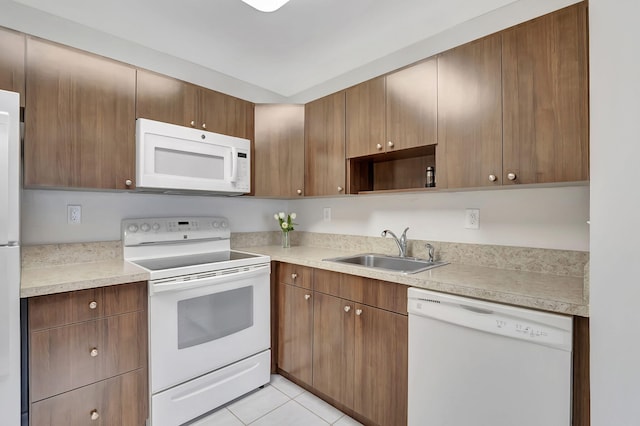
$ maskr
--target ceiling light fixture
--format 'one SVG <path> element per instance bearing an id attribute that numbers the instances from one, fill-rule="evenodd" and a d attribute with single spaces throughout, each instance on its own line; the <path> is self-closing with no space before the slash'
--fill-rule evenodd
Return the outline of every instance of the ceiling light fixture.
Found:
<path id="1" fill-rule="evenodd" d="M 260 11 L 265 12 L 272 12 L 277 10 L 290 0 L 242 0 L 242 1 Z"/>

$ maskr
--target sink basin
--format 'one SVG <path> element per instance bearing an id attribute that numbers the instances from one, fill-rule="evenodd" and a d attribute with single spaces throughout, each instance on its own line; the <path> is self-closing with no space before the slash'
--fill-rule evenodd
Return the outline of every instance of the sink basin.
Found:
<path id="1" fill-rule="evenodd" d="M 445 265 L 449 262 L 437 261 L 431 262 L 427 260 L 418 258 L 391 256 L 379 254 L 367 253 L 363 254 L 325 259 L 322 260 L 355 265 L 399 272 L 406 274 L 413 274 L 434 268 L 440 266 Z"/>

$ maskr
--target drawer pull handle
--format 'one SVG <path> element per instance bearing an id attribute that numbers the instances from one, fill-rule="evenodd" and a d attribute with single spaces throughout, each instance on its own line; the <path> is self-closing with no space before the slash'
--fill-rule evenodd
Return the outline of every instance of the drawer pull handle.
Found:
<path id="1" fill-rule="evenodd" d="M 305 294 L 304 298 L 306 299 L 304 300 L 309 300 L 311 297 L 311 295 L 307 294 Z"/>
<path id="2" fill-rule="evenodd" d="M 356 315 L 360 316 L 362 313 L 363 312 L 362 309 L 357 309 L 356 311 Z"/>
<path id="3" fill-rule="evenodd" d="M 97 410 L 95 410 L 95 409 L 91 411 L 90 416 L 91 420 L 93 421 L 98 420 L 100 416 Z"/>
<path id="4" fill-rule="evenodd" d="M 89 303 L 89 308 L 92 309 L 92 310 L 97 308 L 97 302 L 95 301 L 93 301 Z"/>
<path id="5" fill-rule="evenodd" d="M 90 356 L 92 357 L 96 357 L 98 355 L 98 351 L 97 348 L 92 348 L 90 352 Z"/>
<path id="6" fill-rule="evenodd" d="M 351 307 L 347 305 L 347 306 L 344 307 L 344 311 L 347 312 L 349 312 L 351 309 Z"/>
<path id="7" fill-rule="evenodd" d="M 298 275 L 296 273 L 292 273 L 291 276 L 291 277 L 294 281 L 296 279 Z"/>

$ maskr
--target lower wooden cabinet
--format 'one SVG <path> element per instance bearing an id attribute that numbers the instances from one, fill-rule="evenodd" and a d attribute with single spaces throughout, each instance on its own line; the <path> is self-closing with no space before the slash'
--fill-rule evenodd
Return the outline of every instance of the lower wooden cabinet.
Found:
<path id="1" fill-rule="evenodd" d="M 148 416 L 146 282 L 128 284 L 35 297 L 28 300 L 29 346 L 29 393 L 31 426 L 52 425 L 85 425 L 92 424 L 130 426 L 143 426 Z"/>
<path id="2" fill-rule="evenodd" d="M 313 269 L 313 291 L 280 283 L 278 287 L 279 318 L 278 349 L 278 370 L 322 396 L 367 425 L 405 425 L 407 421 L 407 406 L 408 318 L 406 314 L 406 286 L 322 270 Z"/>

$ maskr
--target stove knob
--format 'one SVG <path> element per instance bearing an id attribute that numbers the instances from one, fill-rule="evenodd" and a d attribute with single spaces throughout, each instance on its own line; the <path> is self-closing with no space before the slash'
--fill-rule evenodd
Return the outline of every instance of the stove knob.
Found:
<path id="1" fill-rule="evenodd" d="M 160 229 L 160 225 L 158 223 L 154 223 L 152 226 L 152 228 L 154 231 L 158 231 Z"/>
<path id="2" fill-rule="evenodd" d="M 223 228 L 227 228 L 228 225 L 226 221 L 222 221 L 221 223 L 221 227 Z"/>
<path id="3" fill-rule="evenodd" d="M 145 223 L 143 223 L 140 228 L 143 232 L 148 232 L 151 228 L 149 224 Z"/>
<path id="4" fill-rule="evenodd" d="M 138 231 L 138 225 L 134 224 L 130 224 L 127 229 L 130 232 L 134 233 Z"/>
<path id="5" fill-rule="evenodd" d="M 212 222 L 212 224 L 213 228 L 217 228 L 215 229 L 219 228 L 220 224 L 217 222 Z"/>

